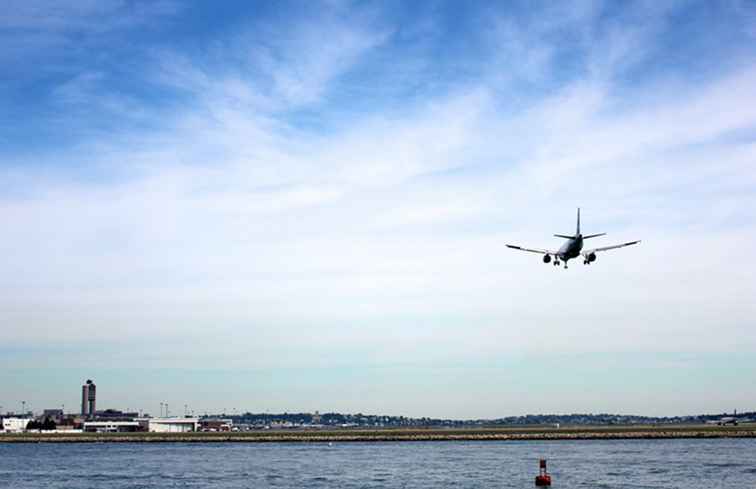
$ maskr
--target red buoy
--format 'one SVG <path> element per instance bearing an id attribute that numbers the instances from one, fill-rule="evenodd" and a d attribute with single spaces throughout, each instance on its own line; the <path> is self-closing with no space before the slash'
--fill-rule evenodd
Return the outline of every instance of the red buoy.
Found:
<path id="1" fill-rule="evenodd" d="M 540 459 L 539 463 L 540 473 L 535 478 L 535 485 L 540 487 L 541 486 L 551 486 L 551 476 L 547 472 L 546 463 L 546 459 Z"/>

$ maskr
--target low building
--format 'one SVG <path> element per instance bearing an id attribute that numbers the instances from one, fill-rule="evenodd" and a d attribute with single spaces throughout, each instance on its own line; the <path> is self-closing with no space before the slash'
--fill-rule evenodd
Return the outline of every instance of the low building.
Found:
<path id="1" fill-rule="evenodd" d="M 78 415 L 73 415 L 69 414 L 64 417 L 58 421 L 58 429 L 67 429 L 63 427 L 68 427 L 68 429 L 83 430 L 83 424 L 85 420 Z"/>
<path id="2" fill-rule="evenodd" d="M 137 421 L 85 421 L 83 424 L 83 431 L 91 433 L 111 433 L 134 432 L 143 431 L 141 424 Z"/>
<path id="3" fill-rule="evenodd" d="M 30 419 L 26 418 L 6 417 L 2 421 L 3 430 L 7 433 L 20 433 L 25 431 Z"/>
<path id="4" fill-rule="evenodd" d="M 233 425 L 233 419 L 228 419 L 205 418 L 200 421 L 200 428 L 202 431 L 215 432 L 227 432 L 232 431 Z"/>
<path id="5" fill-rule="evenodd" d="M 199 430 L 199 418 L 140 418 L 138 421 L 144 430 L 151 432 L 164 433 L 178 433 L 195 432 Z"/>
<path id="6" fill-rule="evenodd" d="M 95 420 L 102 421 L 110 420 L 114 420 L 129 421 L 139 417 L 139 413 L 135 412 L 126 412 L 114 409 L 107 409 L 102 411 L 97 411 L 94 415 Z"/>
<path id="7" fill-rule="evenodd" d="M 62 409 L 44 409 L 41 419 L 49 418 L 53 420 L 57 420 L 62 418 L 64 417 L 64 413 Z"/>

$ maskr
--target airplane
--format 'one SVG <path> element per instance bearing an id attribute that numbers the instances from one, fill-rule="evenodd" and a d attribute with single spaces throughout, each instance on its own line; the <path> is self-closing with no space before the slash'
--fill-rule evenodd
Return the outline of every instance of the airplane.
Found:
<path id="1" fill-rule="evenodd" d="M 603 236 L 607 233 L 601 233 L 582 236 L 580 228 L 580 207 L 577 210 L 577 225 L 575 235 L 569 235 L 555 234 L 554 236 L 567 239 L 558 251 L 522 247 L 517 245 L 506 244 L 507 248 L 534 253 L 543 255 L 543 263 L 550 263 L 553 257 L 555 267 L 559 265 L 561 260 L 564 264 L 564 269 L 568 268 L 567 264 L 568 260 L 582 256 L 584 265 L 588 265 L 596 260 L 597 256 L 596 253 L 637 244 L 641 242 L 640 240 L 633 241 L 611 246 L 601 247 L 587 250 L 583 250 L 583 241 L 587 239 Z"/>
<path id="2" fill-rule="evenodd" d="M 729 416 L 724 417 L 720 418 L 721 419 L 715 423 L 720 426 L 732 425 L 737 426 L 738 422 L 737 418 Z"/>
<path id="3" fill-rule="evenodd" d="M 715 423 L 720 426 L 732 425 L 737 426 L 738 424 L 739 418 L 738 420 L 737 410 L 734 410 L 734 412 L 732 416 L 724 416 L 722 417 L 717 421 Z"/>

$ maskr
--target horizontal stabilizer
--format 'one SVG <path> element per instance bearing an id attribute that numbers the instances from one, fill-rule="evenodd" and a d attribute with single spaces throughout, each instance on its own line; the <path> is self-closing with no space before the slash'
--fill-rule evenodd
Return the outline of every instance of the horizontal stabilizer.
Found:
<path id="1" fill-rule="evenodd" d="M 597 233 L 599 234 L 595 234 L 583 236 L 583 239 L 587 239 L 597 237 L 606 235 L 606 233 Z"/>
<path id="2" fill-rule="evenodd" d="M 564 235 L 560 234 L 555 234 L 554 236 L 566 239 L 575 239 L 575 236 Z"/>

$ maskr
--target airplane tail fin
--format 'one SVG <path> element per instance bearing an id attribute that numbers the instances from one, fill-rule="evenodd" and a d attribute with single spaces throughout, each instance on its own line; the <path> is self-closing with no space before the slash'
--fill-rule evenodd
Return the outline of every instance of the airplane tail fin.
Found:
<path id="1" fill-rule="evenodd" d="M 580 209 L 578 206 L 577 211 L 576 232 L 574 236 L 558 234 L 555 234 L 554 236 L 567 239 L 577 239 L 581 237 L 580 216 Z M 599 233 L 590 235 L 582 236 L 583 239 L 587 239 L 602 236 L 607 233 Z"/>

